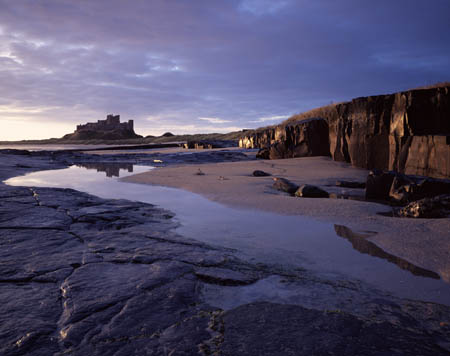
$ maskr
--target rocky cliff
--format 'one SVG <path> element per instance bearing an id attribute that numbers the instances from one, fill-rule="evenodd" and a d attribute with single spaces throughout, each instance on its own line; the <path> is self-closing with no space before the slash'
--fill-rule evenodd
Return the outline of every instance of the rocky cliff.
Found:
<path id="1" fill-rule="evenodd" d="M 310 126 L 312 121 L 298 120 L 314 117 L 322 120 L 328 124 L 328 136 L 318 133 L 315 138 L 323 144 L 328 141 L 329 152 L 334 160 L 348 162 L 355 166 L 370 169 L 395 170 L 404 173 L 450 178 L 450 85 L 442 87 L 412 90 L 393 94 L 356 98 L 349 102 L 333 105 L 294 117 L 277 126 L 250 131 L 247 136 L 240 140 L 240 146 L 250 148 L 267 148 L 274 151 L 274 147 L 281 143 L 290 147 L 287 154 L 274 155 L 266 158 L 283 158 L 307 156 L 312 154 L 304 154 L 305 149 L 297 149 L 297 142 L 302 141 L 298 135 L 292 138 L 282 133 L 286 131 L 295 132 L 297 127 Z"/>

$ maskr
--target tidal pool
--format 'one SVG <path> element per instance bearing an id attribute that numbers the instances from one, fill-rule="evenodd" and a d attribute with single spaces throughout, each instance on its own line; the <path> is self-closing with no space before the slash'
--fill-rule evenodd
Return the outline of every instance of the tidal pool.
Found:
<path id="1" fill-rule="evenodd" d="M 353 231 L 344 226 L 335 225 L 300 216 L 288 216 L 253 210 L 235 209 L 211 201 L 199 195 L 182 190 L 165 187 L 121 182 L 118 178 L 133 174 L 145 172 L 154 168 L 126 163 L 91 163 L 84 166 L 72 166 L 65 169 L 37 172 L 9 179 L 4 183 L 16 186 L 71 188 L 108 199 L 125 199 L 153 204 L 174 212 L 179 223 L 177 231 L 180 235 L 223 247 L 235 249 L 240 257 L 249 261 L 281 266 L 286 269 L 295 269 L 302 268 L 318 273 L 326 278 L 338 280 L 347 279 L 363 281 L 376 288 L 400 297 L 440 303 L 450 305 L 450 285 L 441 280 L 437 273 L 420 268 L 409 262 L 385 252 L 379 247 L 367 240 L 371 233 L 361 233 Z"/>

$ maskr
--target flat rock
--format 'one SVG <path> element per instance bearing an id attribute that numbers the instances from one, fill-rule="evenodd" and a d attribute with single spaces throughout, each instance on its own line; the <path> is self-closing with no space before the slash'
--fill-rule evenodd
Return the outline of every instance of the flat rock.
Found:
<path id="1" fill-rule="evenodd" d="M 399 355 L 448 355 L 447 351 L 443 349 L 435 342 L 427 337 L 426 333 L 417 332 L 390 322 L 377 323 L 369 320 L 364 320 L 338 310 L 332 311 L 322 311 L 295 306 L 261 302 L 244 305 L 225 313 L 223 317 L 224 332 L 221 350 L 223 355 L 265 355 L 269 356 L 280 355 Z"/>
<path id="2" fill-rule="evenodd" d="M 259 279 L 255 275 L 247 274 L 237 271 L 228 269 L 220 268 L 216 268 L 200 268 L 195 270 L 195 275 L 203 281 L 207 283 L 223 285 L 229 286 L 238 285 L 247 285 L 255 282 Z"/>
<path id="3" fill-rule="evenodd" d="M 46 273 L 69 267 L 73 264 L 79 264 L 85 247 L 77 238 L 66 232 L 50 230 L 20 229 L 2 229 L 0 243 L 0 258 L 2 262 L 0 266 L 0 279 L 3 281 L 11 281 L 28 280 Z"/>

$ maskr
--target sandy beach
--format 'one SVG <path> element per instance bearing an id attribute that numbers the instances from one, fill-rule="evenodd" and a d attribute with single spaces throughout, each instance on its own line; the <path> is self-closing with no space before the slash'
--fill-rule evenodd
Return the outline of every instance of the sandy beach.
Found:
<path id="1" fill-rule="evenodd" d="M 233 207 L 261 210 L 280 214 L 308 216 L 320 220 L 346 226 L 356 232 L 377 232 L 370 236 L 370 240 L 387 252 L 404 259 L 418 266 L 437 272 L 445 281 L 450 281 L 450 219 L 416 219 L 396 218 L 379 215 L 378 213 L 392 211 L 389 206 L 376 203 L 350 199 L 296 198 L 272 189 L 273 177 L 286 178 L 299 185 L 306 184 L 316 185 L 326 190 L 333 195 L 344 195 L 362 199 L 365 190 L 336 187 L 336 181 L 341 180 L 365 181 L 368 171 L 363 169 L 354 168 L 345 163 L 337 162 L 325 157 L 313 157 L 281 160 L 216 163 L 196 165 L 182 165 L 158 168 L 148 172 L 124 178 L 124 182 L 159 185 L 184 189 L 204 196 L 213 201 Z M 267 177 L 255 177 L 251 174 L 255 170 L 262 170 L 272 175 Z"/>

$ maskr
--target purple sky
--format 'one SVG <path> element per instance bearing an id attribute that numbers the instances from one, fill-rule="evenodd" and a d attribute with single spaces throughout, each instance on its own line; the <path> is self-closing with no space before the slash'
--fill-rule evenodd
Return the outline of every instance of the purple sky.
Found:
<path id="1" fill-rule="evenodd" d="M 394 92 L 450 79 L 450 0 L 380 0 L 376 1 L 346 0 L 111 0 L 33 0 L 0 0 L 0 140 L 59 137 L 74 130 L 76 124 L 105 118 L 108 113 L 120 114 L 123 120 L 134 119 L 136 131 L 141 134 L 224 132 L 273 124 L 293 114 L 336 101 L 348 100 L 354 97 Z"/>

